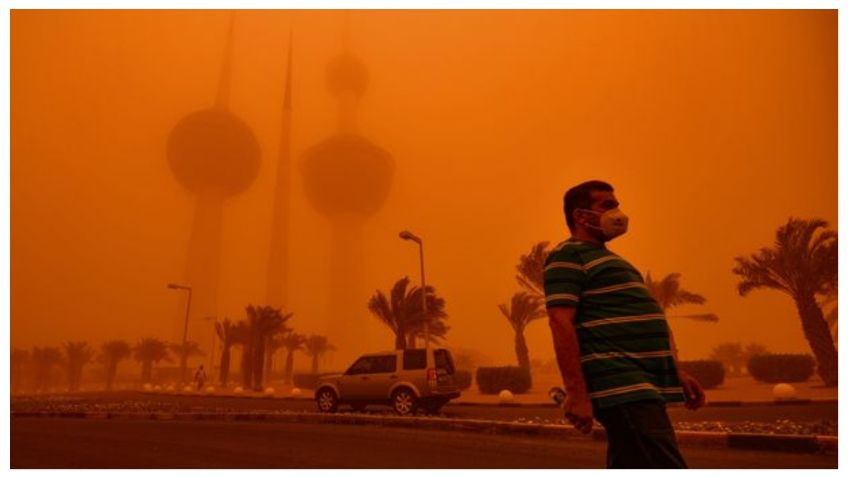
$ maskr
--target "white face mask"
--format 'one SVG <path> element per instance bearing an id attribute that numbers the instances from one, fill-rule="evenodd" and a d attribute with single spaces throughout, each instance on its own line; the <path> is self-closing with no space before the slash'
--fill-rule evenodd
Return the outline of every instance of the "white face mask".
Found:
<path id="1" fill-rule="evenodd" d="M 587 223 L 588 227 L 601 231 L 607 240 L 611 240 L 623 234 L 627 231 L 629 218 L 617 208 L 608 210 L 603 213 L 588 209 L 580 209 L 600 216 L 600 226 L 595 226 Z"/>

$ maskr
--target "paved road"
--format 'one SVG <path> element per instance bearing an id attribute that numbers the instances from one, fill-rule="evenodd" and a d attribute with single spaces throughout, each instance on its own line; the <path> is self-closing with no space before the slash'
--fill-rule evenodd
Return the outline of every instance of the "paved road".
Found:
<path id="1" fill-rule="evenodd" d="M 228 409 L 233 410 L 267 410 L 318 411 L 312 400 L 257 399 L 241 397 L 185 396 L 161 394 L 151 394 L 134 391 L 72 394 L 74 404 L 113 405 L 123 402 L 167 407 L 176 410 Z M 727 421 L 732 422 L 749 421 L 772 422 L 779 419 L 787 419 L 799 422 L 826 420 L 837 421 L 837 403 L 815 403 L 802 405 L 764 405 L 733 407 L 706 407 L 694 412 L 681 407 L 669 407 L 669 414 L 673 422 L 694 421 Z M 529 407 L 467 406 L 447 404 L 442 411 L 442 416 L 457 418 L 490 419 L 512 421 L 521 418 L 529 419 L 534 418 L 556 422 L 563 416 L 557 408 L 538 406 Z M 391 412 L 387 406 L 371 406 L 364 412 L 375 413 Z M 29 408 L 25 403 L 13 398 L 11 404 L 12 410 Z M 349 411 L 350 408 L 341 407 L 340 411 Z"/>
<path id="2" fill-rule="evenodd" d="M 598 468 L 604 465 L 605 442 L 578 438 L 572 439 L 508 435 L 491 435 L 465 432 L 344 425 L 234 422 L 158 421 L 26 418 L 11 418 L 11 468 Z M 697 468 L 837 468 L 837 456 L 682 447 L 682 451 L 690 466 Z"/>

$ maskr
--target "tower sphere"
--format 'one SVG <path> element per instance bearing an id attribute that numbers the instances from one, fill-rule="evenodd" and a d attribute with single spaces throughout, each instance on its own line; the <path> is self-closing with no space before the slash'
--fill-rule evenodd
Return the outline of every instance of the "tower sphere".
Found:
<path id="1" fill-rule="evenodd" d="M 353 134 L 337 134 L 308 149 L 299 165 L 308 199 L 322 215 L 329 217 L 349 216 L 365 219 L 377 212 L 387 198 L 395 166 L 392 156 L 386 151 L 361 136 Z"/>
<path id="2" fill-rule="evenodd" d="M 326 78 L 327 86 L 331 93 L 338 96 L 347 93 L 351 93 L 357 97 L 361 96 L 367 88 L 369 80 L 369 73 L 364 63 L 355 55 L 349 52 L 345 52 L 333 58 L 328 65 L 326 71 Z"/>
<path id="3" fill-rule="evenodd" d="M 246 189 L 257 176 L 260 162 L 260 151 L 258 141 L 246 123 L 225 109 L 219 108 L 211 108 L 194 112 L 179 121 L 170 134 L 167 141 L 167 155 L 170 169 L 180 183 L 194 193 L 216 192 L 228 196 L 236 195 Z"/>

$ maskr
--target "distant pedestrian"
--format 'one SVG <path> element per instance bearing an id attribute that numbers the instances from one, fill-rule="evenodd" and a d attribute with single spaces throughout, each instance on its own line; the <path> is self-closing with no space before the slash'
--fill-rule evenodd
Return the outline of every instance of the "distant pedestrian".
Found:
<path id="1" fill-rule="evenodd" d="M 650 294 L 639 271 L 623 258 L 606 248 L 605 243 L 627 232 L 628 219 L 620 210 L 611 185 L 600 181 L 588 181 L 568 190 L 564 198 L 564 210 L 571 237 L 555 247 L 546 259 L 544 271 L 544 285 L 549 322 L 558 363 L 567 392 L 562 405 L 566 418 L 581 432 L 590 433 L 594 417 L 605 427 L 608 443 L 606 464 L 610 468 L 686 468 L 686 463 L 678 448 L 673 428 L 666 411 L 666 402 L 684 401 L 687 408 L 693 410 L 705 404 L 705 396 L 700 383 L 679 368 L 673 337 L 662 309 Z"/>
<path id="2" fill-rule="evenodd" d="M 195 374 L 194 377 L 197 391 L 202 389 L 206 379 L 206 373 L 202 364 L 201 364 Z"/>

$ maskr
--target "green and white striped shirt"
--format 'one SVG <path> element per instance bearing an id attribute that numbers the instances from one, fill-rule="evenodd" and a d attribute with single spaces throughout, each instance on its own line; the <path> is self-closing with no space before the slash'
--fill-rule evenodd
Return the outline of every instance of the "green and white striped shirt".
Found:
<path id="1" fill-rule="evenodd" d="M 575 326 L 580 348 L 581 366 L 593 406 L 600 409 L 628 402 L 650 399 L 663 399 L 668 402 L 684 401 L 670 344 L 669 330 L 664 313 L 647 289 L 642 276 L 631 264 L 600 244 L 569 239 L 556 246 L 545 261 L 544 284 L 547 307 L 576 307 Z"/>

